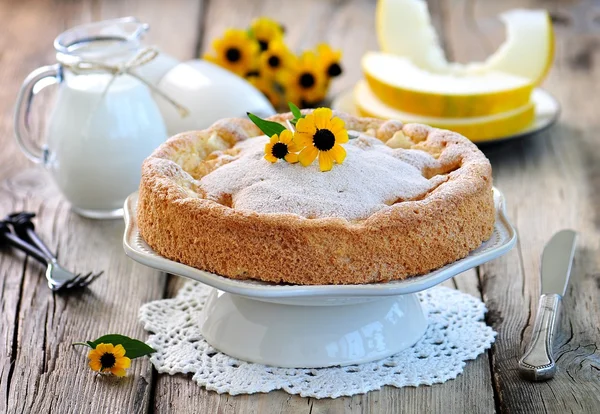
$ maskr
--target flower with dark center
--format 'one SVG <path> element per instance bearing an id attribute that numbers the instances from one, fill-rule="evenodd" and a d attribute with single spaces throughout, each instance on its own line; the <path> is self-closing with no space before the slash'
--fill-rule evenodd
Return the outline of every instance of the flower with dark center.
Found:
<path id="1" fill-rule="evenodd" d="M 255 71 L 258 67 L 259 51 L 258 43 L 249 34 L 246 30 L 228 29 L 222 38 L 216 39 L 213 43 L 214 54 L 206 54 L 202 57 L 207 60 L 235 73 L 240 76 L 244 76 L 249 72 Z"/>
<path id="2" fill-rule="evenodd" d="M 303 88 L 307 89 L 311 87 L 315 84 L 315 78 L 313 74 L 305 72 L 304 74 L 303 72 L 299 78 L 299 83 Z"/>
<path id="3" fill-rule="evenodd" d="M 101 365 L 103 370 L 113 368 L 116 362 L 116 357 L 111 353 L 104 353 L 100 358 Z"/>
<path id="4" fill-rule="evenodd" d="M 236 48 L 230 48 L 226 51 L 225 55 L 228 61 L 234 63 L 240 60 L 241 56 L 241 52 Z"/>
<path id="5" fill-rule="evenodd" d="M 287 130 L 283 130 L 279 135 L 275 134 L 271 137 L 269 142 L 265 146 L 265 153 L 264 157 L 268 162 L 274 163 L 281 159 L 282 159 L 290 163 L 296 163 L 298 160 L 298 149 L 292 135 L 291 131 Z"/>
<path id="6" fill-rule="evenodd" d="M 282 39 L 275 39 L 270 42 L 267 50 L 260 55 L 260 67 L 261 73 L 268 77 L 275 78 L 282 73 L 281 71 L 292 66 L 293 65 L 294 57 L 285 44 Z"/>
<path id="7" fill-rule="evenodd" d="M 277 56 L 270 56 L 268 60 L 268 63 L 270 67 L 274 68 L 274 69 L 279 67 L 281 62 L 280 58 Z"/>
<path id="8" fill-rule="evenodd" d="M 289 153 L 287 145 L 281 142 L 278 142 L 273 145 L 271 152 L 273 156 L 279 159 L 283 159 Z"/>
<path id="9" fill-rule="evenodd" d="M 261 52 L 264 52 L 268 50 L 272 41 L 283 38 L 283 32 L 280 24 L 272 19 L 265 17 L 261 17 L 253 20 L 250 26 L 250 30 L 259 45 Z"/>
<path id="10" fill-rule="evenodd" d="M 262 40 L 258 40 L 259 46 L 260 46 L 260 50 L 263 52 L 267 50 L 269 45 L 268 41 Z"/>
<path id="11" fill-rule="evenodd" d="M 126 374 L 126 369 L 130 367 L 131 359 L 125 356 L 126 351 L 123 346 L 119 344 L 115 346 L 111 344 L 100 343 L 88 353 L 89 365 L 92 370 L 102 373 L 111 373 L 114 375 L 121 377 Z"/>
<path id="12" fill-rule="evenodd" d="M 335 143 L 335 137 L 333 133 L 328 129 L 319 129 L 317 128 L 316 132 L 313 136 L 313 145 L 320 151 L 327 151 L 333 148 Z"/>
<path id="13" fill-rule="evenodd" d="M 343 71 L 340 63 L 341 59 L 341 51 L 335 51 L 327 44 L 324 43 L 317 46 L 317 52 L 318 58 L 324 71 L 326 75 L 330 78 L 336 77 L 342 74 Z"/>
<path id="14" fill-rule="evenodd" d="M 330 108 L 317 108 L 313 112 L 298 120 L 296 124 L 296 132 L 295 136 L 297 144 L 303 148 L 299 155 L 299 161 L 304 166 L 309 166 L 318 156 L 319 160 L 319 167 L 321 171 L 328 171 L 332 169 L 334 163 L 341 164 L 344 160 L 346 156 L 346 151 L 340 144 L 348 142 L 348 134 L 343 120 L 334 116 Z"/>
<path id="15" fill-rule="evenodd" d="M 327 90 L 328 82 L 328 78 L 315 53 L 311 51 L 306 51 L 292 61 L 292 64 L 287 64 L 278 79 L 286 89 L 286 94 L 285 99 L 289 102 L 300 105 L 302 101 L 314 103 L 321 102 L 325 97 Z"/>
<path id="16" fill-rule="evenodd" d="M 328 76 L 332 77 L 336 77 L 340 75 L 341 75 L 342 71 L 341 66 L 337 63 L 333 63 L 328 67 L 327 72 Z"/>

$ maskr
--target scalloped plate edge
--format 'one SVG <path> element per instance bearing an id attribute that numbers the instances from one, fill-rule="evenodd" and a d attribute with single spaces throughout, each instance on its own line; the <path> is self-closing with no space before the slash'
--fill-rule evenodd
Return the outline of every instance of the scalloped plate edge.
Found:
<path id="1" fill-rule="evenodd" d="M 505 201 L 501 192 L 494 187 L 494 196 L 497 216 L 491 241 L 497 234 L 501 241 L 491 248 L 485 247 L 490 241 L 485 242 L 466 257 L 427 274 L 413 277 L 403 280 L 380 283 L 357 285 L 280 285 L 251 280 L 238 280 L 228 278 L 204 271 L 164 258 L 153 251 L 141 238 L 137 225 L 136 214 L 138 195 L 137 191 L 130 195 L 125 202 L 124 210 L 125 228 L 123 244 L 126 255 L 142 264 L 164 272 L 186 277 L 203 283 L 223 291 L 252 298 L 263 299 L 313 297 L 368 297 L 391 296 L 414 293 L 430 288 L 458 274 L 503 255 L 513 248 L 517 239 L 516 231 L 506 217 Z"/>

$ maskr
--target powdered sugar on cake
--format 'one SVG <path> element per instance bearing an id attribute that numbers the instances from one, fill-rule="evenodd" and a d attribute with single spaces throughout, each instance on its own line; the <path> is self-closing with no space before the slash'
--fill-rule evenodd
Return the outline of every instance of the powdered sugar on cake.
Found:
<path id="1" fill-rule="evenodd" d="M 207 198 L 215 201 L 222 200 L 225 195 L 231 195 L 232 208 L 263 213 L 292 213 L 308 218 L 338 217 L 353 220 L 365 219 L 374 213 L 397 202 L 419 198 L 438 186 L 448 178 L 442 174 L 428 179 L 423 176 L 422 170 L 427 167 L 431 168 L 439 165 L 438 161 L 427 152 L 411 149 L 392 149 L 373 137 L 362 135 L 344 145 L 347 152 L 346 160 L 340 165 L 336 164 L 330 172 L 320 172 L 317 161 L 308 167 L 279 161 L 273 164 L 263 158 L 265 144 L 269 141 L 266 136 L 248 139 L 236 145 L 241 151 L 234 160 L 221 166 L 200 179 L 200 186 L 206 193 Z"/>

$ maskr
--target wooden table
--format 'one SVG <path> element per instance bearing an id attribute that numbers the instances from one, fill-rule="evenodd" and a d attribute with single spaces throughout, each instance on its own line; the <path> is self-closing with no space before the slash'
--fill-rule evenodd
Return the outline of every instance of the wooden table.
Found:
<path id="1" fill-rule="evenodd" d="M 554 66 L 544 85 L 564 106 L 560 123 L 548 131 L 529 138 L 483 148 L 493 164 L 495 184 L 506 194 L 509 214 L 521 235 L 517 247 L 504 257 L 455 278 L 449 285 L 482 298 L 489 309 L 486 321 L 499 333 L 493 349 L 466 365 L 464 373 L 455 380 L 440 385 L 398 389 L 390 387 L 354 397 L 319 400 L 289 395 L 283 392 L 238 396 L 221 395 L 201 389 L 186 376 L 157 375 L 146 358 L 134 362 L 128 377 L 118 382 L 97 377 L 88 369 L 84 350 L 71 348 L 70 343 L 116 332 L 143 339 L 147 336 L 136 319 L 140 304 L 174 295 L 184 281 L 141 266 L 126 257 L 121 246 L 123 222 L 86 220 L 72 213 L 41 168 L 28 163 L 13 141 L 12 113 L 17 89 L 27 73 L 39 66 L 54 62 L 52 39 L 63 30 L 77 24 L 132 14 L 151 24 L 150 43 L 156 43 L 180 59 L 194 58 L 227 26 L 245 27 L 253 16 L 269 15 L 285 23 L 288 42 L 297 50 L 310 47 L 323 40 L 344 50 L 345 76 L 333 84 L 334 95 L 360 79 L 360 57 L 365 51 L 377 48 L 374 27 L 375 0 L 296 0 L 217 1 L 1 0 L 0 5 L 0 187 L 0 215 L 20 209 L 38 212 L 39 233 L 58 251 L 66 266 L 77 270 L 104 269 L 107 274 L 83 294 L 55 295 L 46 287 L 41 266 L 10 250 L 0 254 L 0 412 L 22 413 L 245 412 L 394 412 L 486 413 L 491 412 L 600 412 L 600 257 L 598 253 L 600 230 L 600 98 L 600 4 L 575 0 L 479 1 L 474 6 L 470 0 L 430 0 L 430 9 L 449 57 L 462 61 L 483 57 L 496 42 L 493 35 L 474 35 L 473 17 L 477 17 L 483 33 L 494 33 L 493 15 L 510 7 L 549 7 L 555 20 L 557 53 Z M 517 361 L 529 336 L 540 289 L 539 273 L 540 255 L 545 242 L 555 231 L 567 227 L 577 229 L 581 236 L 570 287 L 564 301 L 563 333 L 556 344 L 559 372 L 551 382 L 532 384 L 518 378 Z M 36 126 L 42 131 L 44 125 L 41 119 Z"/>

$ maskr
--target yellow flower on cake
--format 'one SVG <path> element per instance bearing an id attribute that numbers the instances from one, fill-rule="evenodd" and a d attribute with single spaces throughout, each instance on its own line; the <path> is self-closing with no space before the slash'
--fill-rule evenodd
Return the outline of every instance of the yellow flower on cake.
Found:
<path id="1" fill-rule="evenodd" d="M 340 64 L 341 60 L 341 50 L 333 50 L 328 44 L 322 43 L 317 46 L 317 54 L 322 68 L 326 76 L 330 78 L 336 77 L 342 74 L 342 68 Z"/>
<path id="2" fill-rule="evenodd" d="M 102 373 L 109 372 L 119 377 L 125 376 L 126 372 L 125 370 L 130 367 L 131 359 L 125 356 L 126 351 L 123 346 L 119 344 L 116 346 L 109 344 L 100 343 L 88 353 L 89 365 L 91 369 Z"/>
<path id="3" fill-rule="evenodd" d="M 270 42 L 267 50 L 262 53 L 260 57 L 260 73 L 273 78 L 279 70 L 287 68 L 294 62 L 294 57 L 285 44 L 282 39 L 277 39 Z"/>
<path id="4" fill-rule="evenodd" d="M 328 171 L 332 169 L 334 161 L 339 164 L 343 162 L 346 156 L 346 151 L 340 144 L 346 143 L 349 140 L 344 121 L 338 117 L 334 117 L 330 108 L 317 108 L 313 112 L 298 120 L 296 124 L 296 131 L 295 136 L 296 142 L 299 147 L 303 148 L 299 155 L 299 161 L 304 166 L 310 165 L 318 156 L 319 160 L 319 166 L 321 171 Z"/>
<path id="5" fill-rule="evenodd" d="M 270 142 L 265 145 L 265 154 L 264 158 L 272 163 L 277 162 L 280 158 L 290 163 L 294 163 L 298 162 L 298 155 L 297 153 L 299 149 L 294 140 L 292 133 L 288 130 L 284 130 L 279 135 L 275 134 L 270 138 Z"/>
<path id="6" fill-rule="evenodd" d="M 269 47 L 271 41 L 282 38 L 284 32 L 283 28 L 278 22 L 266 17 L 261 17 L 253 20 L 250 27 L 252 34 L 259 44 L 261 51 L 266 51 Z"/>
<path id="7" fill-rule="evenodd" d="M 258 62 L 259 47 L 256 41 L 250 37 L 247 31 L 235 29 L 228 29 L 222 38 L 216 39 L 213 44 L 216 56 L 205 54 L 203 58 L 244 77 L 248 73 L 256 70 Z"/>
<path id="8" fill-rule="evenodd" d="M 284 88 L 286 94 L 286 98 L 295 103 L 299 103 L 304 107 L 313 105 L 323 100 L 325 96 L 327 88 L 327 79 L 324 74 L 316 54 L 313 52 L 308 51 L 303 53 L 300 57 L 291 62 L 289 68 L 283 71 L 280 76 L 280 80 Z M 293 101 L 294 97 L 297 101 Z"/>

